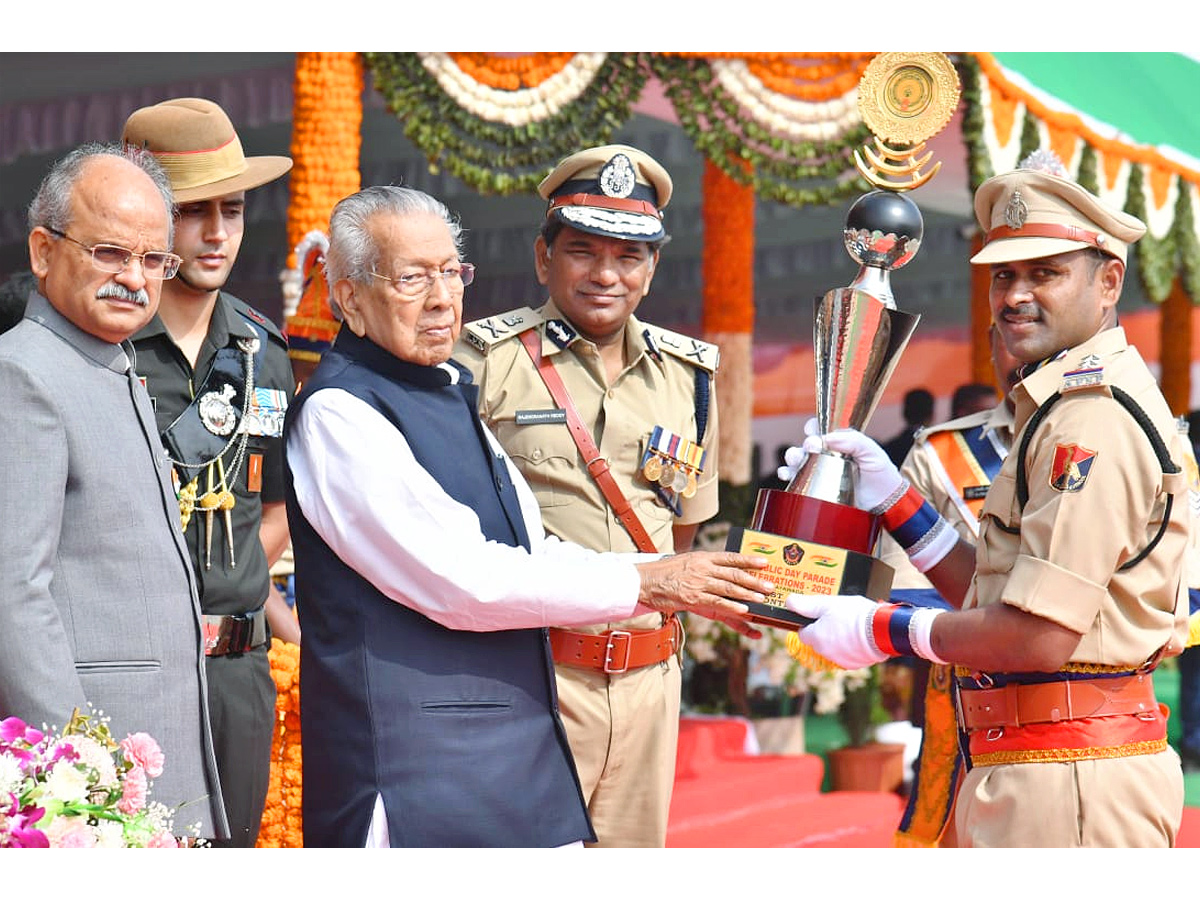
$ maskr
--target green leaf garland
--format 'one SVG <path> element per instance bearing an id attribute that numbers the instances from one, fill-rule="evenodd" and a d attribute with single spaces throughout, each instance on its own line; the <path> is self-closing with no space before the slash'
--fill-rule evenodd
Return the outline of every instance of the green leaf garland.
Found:
<path id="1" fill-rule="evenodd" d="M 462 108 L 431 76 L 416 53 L 365 53 L 364 57 L 377 89 L 386 99 L 389 110 L 403 122 L 405 135 L 425 154 L 432 171 L 446 170 L 483 194 L 535 193 L 537 185 L 561 158 L 583 147 L 608 143 L 614 131 L 624 125 L 632 115 L 631 109 L 649 77 L 637 54 L 610 53 L 581 96 L 551 117 L 519 127 L 487 121 Z"/>

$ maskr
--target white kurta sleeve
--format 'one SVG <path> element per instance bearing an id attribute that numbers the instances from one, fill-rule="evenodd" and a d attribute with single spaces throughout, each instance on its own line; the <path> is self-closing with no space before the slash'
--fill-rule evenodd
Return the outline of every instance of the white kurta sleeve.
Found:
<path id="1" fill-rule="evenodd" d="M 387 596 L 452 629 L 482 631 L 602 622 L 630 617 L 638 603 L 639 577 L 630 555 L 600 554 L 573 544 L 545 539 L 535 499 L 512 463 L 507 463 L 527 520 L 532 552 L 486 539 L 474 510 L 452 499 L 416 460 L 405 437 L 371 406 L 345 391 L 329 387 L 308 398 L 287 438 L 287 455 L 299 507 L 317 533 L 341 559 Z"/>

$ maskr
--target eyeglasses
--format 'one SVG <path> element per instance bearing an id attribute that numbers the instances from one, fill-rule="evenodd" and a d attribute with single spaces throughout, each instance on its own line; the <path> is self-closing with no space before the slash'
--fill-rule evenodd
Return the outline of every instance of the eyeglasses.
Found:
<path id="1" fill-rule="evenodd" d="M 140 254 L 116 245 L 101 243 L 89 246 L 63 232 L 48 226 L 44 226 L 49 233 L 72 242 L 90 253 L 94 267 L 100 271 L 116 274 L 124 271 L 135 257 L 140 261 L 144 275 L 147 279 L 164 280 L 173 278 L 177 273 L 182 260 L 178 255 L 163 251 L 150 251 Z"/>
<path id="2" fill-rule="evenodd" d="M 474 264 L 464 263 L 457 267 L 447 268 L 435 273 L 412 273 L 393 278 L 379 274 L 373 271 L 369 273 L 374 277 L 393 283 L 401 295 L 414 299 L 425 296 L 431 292 L 434 282 L 439 278 L 449 291 L 458 287 L 460 282 L 463 287 L 472 283 L 475 271 Z"/>

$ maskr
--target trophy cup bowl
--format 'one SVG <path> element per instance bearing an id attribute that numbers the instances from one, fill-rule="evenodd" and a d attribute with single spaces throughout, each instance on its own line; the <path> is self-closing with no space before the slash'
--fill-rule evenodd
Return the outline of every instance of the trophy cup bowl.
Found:
<path id="1" fill-rule="evenodd" d="M 817 385 L 816 416 L 820 434 L 843 428 L 862 430 L 875 410 L 920 317 L 896 309 L 888 274 L 914 258 L 924 230 L 918 207 L 903 194 L 878 189 L 859 198 L 848 212 L 844 234 L 847 250 L 862 268 L 851 286 L 832 290 L 816 300 L 814 318 L 814 353 Z M 795 630 L 809 621 L 785 608 L 788 593 L 858 594 L 885 600 L 891 590 L 892 569 L 872 556 L 880 528 L 879 518 L 854 506 L 854 462 L 838 453 L 825 449 L 810 454 L 785 490 L 760 489 L 749 529 L 732 529 L 727 547 L 772 556 L 767 575 L 778 586 L 767 603 L 750 603 L 749 621 Z"/>

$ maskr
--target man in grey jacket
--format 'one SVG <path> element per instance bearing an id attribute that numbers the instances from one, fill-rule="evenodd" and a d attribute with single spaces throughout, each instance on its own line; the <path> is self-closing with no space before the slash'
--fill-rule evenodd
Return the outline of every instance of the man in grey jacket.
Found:
<path id="1" fill-rule="evenodd" d="M 131 336 L 156 313 L 163 279 L 173 276 L 180 260 L 172 254 L 172 198 L 167 180 L 151 157 L 116 146 L 87 145 L 54 165 L 29 208 L 29 257 L 38 288 L 29 295 L 24 319 L 0 337 L 0 520 L 8 524 L 0 551 L 0 717 L 16 716 L 35 726 L 63 727 L 75 708 L 103 713 L 115 738 L 143 730 L 158 740 L 165 754 L 165 770 L 152 786 L 152 798 L 175 809 L 175 833 L 224 838 L 227 831 L 209 731 L 196 585 L 178 523 L 178 510 L 148 394 L 138 378 Z"/>

